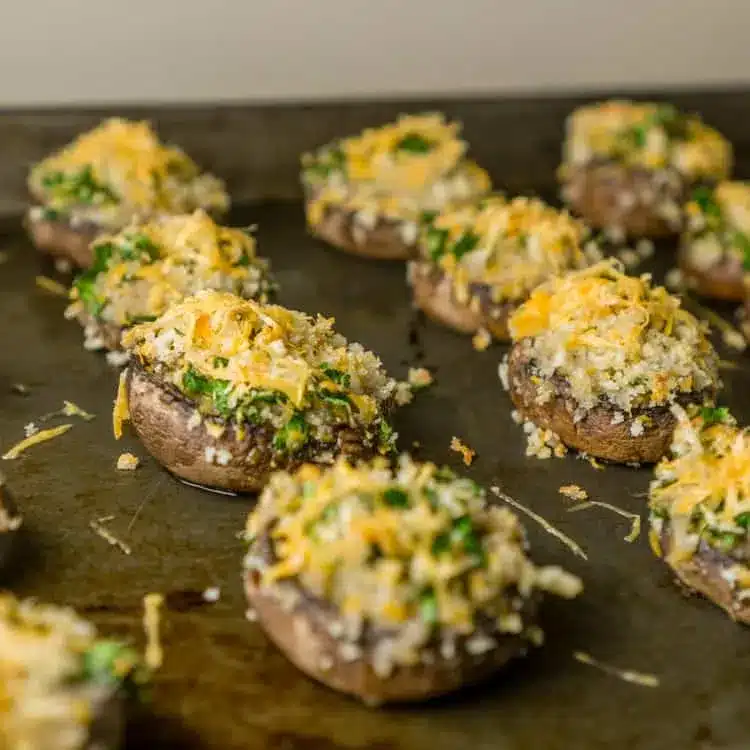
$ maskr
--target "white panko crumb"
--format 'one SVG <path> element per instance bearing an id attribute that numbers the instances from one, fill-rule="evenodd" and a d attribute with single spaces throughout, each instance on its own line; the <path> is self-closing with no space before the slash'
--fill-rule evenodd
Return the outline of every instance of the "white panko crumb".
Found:
<path id="1" fill-rule="evenodd" d="M 476 452 L 465 444 L 457 437 L 453 435 L 450 445 L 450 449 L 455 452 L 460 454 L 465 465 L 470 466 L 473 462 L 476 455 Z"/>
<path id="2" fill-rule="evenodd" d="M 509 390 L 508 362 L 507 356 L 499 363 L 498 368 L 498 375 L 502 386 L 505 391 Z"/>
<path id="3" fill-rule="evenodd" d="M 245 612 L 245 617 L 247 621 L 252 622 L 257 622 L 258 618 L 257 612 L 252 608 L 248 608 Z"/>
<path id="4" fill-rule="evenodd" d="M 433 377 L 431 373 L 427 368 L 420 367 L 418 368 L 409 368 L 407 379 L 413 389 L 421 389 L 427 387 L 433 383 Z"/>
<path id="5" fill-rule="evenodd" d="M 219 587 L 210 587 L 205 589 L 202 595 L 203 599 L 207 602 L 212 603 L 219 601 L 221 595 L 221 591 Z"/>
<path id="6" fill-rule="evenodd" d="M 558 492 L 568 499 L 580 502 L 587 500 L 589 496 L 587 491 L 578 485 L 573 484 L 569 485 L 564 485 L 558 488 Z"/>
<path id="7" fill-rule="evenodd" d="M 645 260 L 653 256 L 655 248 L 653 241 L 647 238 L 641 238 L 636 244 L 635 250 L 641 259 Z"/>
<path id="8" fill-rule="evenodd" d="M 403 406 L 409 404 L 413 398 L 413 393 L 412 386 L 407 381 L 397 382 L 394 394 L 395 403 L 399 406 Z"/>
<path id="9" fill-rule="evenodd" d="M 523 418 L 519 411 L 513 408 L 510 415 L 514 423 L 519 425 L 524 422 Z"/>
<path id="10" fill-rule="evenodd" d="M 490 345 L 492 340 L 489 331 L 481 327 L 472 338 L 472 346 L 477 351 L 485 351 Z"/>
<path id="11" fill-rule="evenodd" d="M 216 451 L 216 463 L 220 466 L 227 466 L 230 462 L 232 458 L 232 455 L 230 451 L 224 448 L 222 448 Z"/>
<path id="12" fill-rule="evenodd" d="M 611 424 L 614 425 L 620 424 L 625 421 L 625 413 L 618 411 L 616 411 L 613 416 L 611 420 Z"/>
<path id="13" fill-rule="evenodd" d="M 526 456 L 533 457 L 544 460 L 554 457 L 560 458 L 566 455 L 568 450 L 557 434 L 548 429 L 541 428 L 529 421 L 523 422 L 523 429 L 527 437 Z"/>
<path id="14" fill-rule="evenodd" d="M 632 423 L 629 430 L 632 437 L 638 437 L 642 435 L 645 431 L 645 427 L 643 422 L 640 418 L 636 418 Z"/>
<path id="15" fill-rule="evenodd" d="M 136 470 L 140 463 L 140 459 L 132 453 L 124 452 L 117 458 L 116 468 L 121 471 L 131 471 Z"/>
<path id="16" fill-rule="evenodd" d="M 208 463 L 214 463 L 216 456 L 217 452 L 215 447 L 211 446 L 206 446 L 204 450 L 204 460 Z"/>
<path id="17" fill-rule="evenodd" d="M 618 258 L 622 261 L 626 268 L 633 269 L 641 263 L 641 258 L 637 252 L 629 248 L 625 248 L 617 253 Z"/>
<path id="18" fill-rule="evenodd" d="M 722 339 L 725 345 L 738 351 L 744 351 L 747 346 L 747 341 L 738 330 L 726 329 L 722 335 Z"/>
<path id="19" fill-rule="evenodd" d="M 665 274 L 665 284 L 668 289 L 675 291 L 679 291 L 685 288 L 685 280 L 683 272 L 678 268 L 672 268 Z"/>
<path id="20" fill-rule="evenodd" d="M 129 353 L 124 351 L 116 351 L 109 351 L 105 356 L 107 363 L 111 366 L 117 368 L 125 366 L 129 359 Z"/>
<path id="21" fill-rule="evenodd" d="M 34 422 L 30 422 L 24 426 L 24 433 L 27 438 L 37 433 L 39 430 L 38 426 Z"/>

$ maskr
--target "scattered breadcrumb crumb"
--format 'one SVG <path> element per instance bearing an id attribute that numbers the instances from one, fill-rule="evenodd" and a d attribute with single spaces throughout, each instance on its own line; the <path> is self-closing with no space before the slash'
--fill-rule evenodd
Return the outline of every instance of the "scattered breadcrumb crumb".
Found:
<path id="1" fill-rule="evenodd" d="M 492 340 L 491 334 L 485 329 L 481 327 L 472 338 L 472 346 L 477 351 L 484 351 L 489 348 Z"/>
<path id="2" fill-rule="evenodd" d="M 682 291 L 685 287 L 685 278 L 683 272 L 678 268 L 672 268 L 665 274 L 665 284 L 667 288 L 673 291 Z"/>
<path id="3" fill-rule="evenodd" d="M 257 612 L 251 608 L 247 608 L 245 614 L 246 619 L 250 622 L 257 622 L 258 618 Z"/>
<path id="4" fill-rule="evenodd" d="M 106 352 L 105 359 L 110 366 L 118 368 L 125 366 L 128 362 L 130 358 L 129 352 L 115 350 Z"/>
<path id="5" fill-rule="evenodd" d="M 607 674 L 618 678 L 626 682 L 644 687 L 655 688 L 659 686 L 660 682 L 659 678 L 651 674 L 638 672 L 633 670 L 624 670 L 597 660 L 587 653 L 577 651 L 573 653 L 573 658 L 580 663 L 597 668 Z"/>
<path id="6" fill-rule="evenodd" d="M 411 387 L 416 390 L 423 389 L 429 386 L 434 382 L 432 374 L 427 368 L 421 367 L 417 368 L 409 368 L 407 379 Z"/>
<path id="7" fill-rule="evenodd" d="M 68 423 L 49 429 L 36 432 L 22 440 L 3 454 L 3 460 L 14 460 L 29 448 L 33 446 L 53 439 L 67 432 L 73 425 Z"/>
<path id="8" fill-rule="evenodd" d="M 205 589 L 202 595 L 204 600 L 207 602 L 212 603 L 219 601 L 221 595 L 221 591 L 219 587 L 210 587 Z"/>
<path id="9" fill-rule="evenodd" d="M 90 421 L 94 419 L 95 415 L 86 411 L 73 402 L 64 400 L 61 412 L 62 416 L 76 416 L 80 417 L 86 421 Z"/>
<path id="10" fill-rule="evenodd" d="M 738 330 L 725 330 L 722 334 L 722 339 L 725 345 L 738 351 L 744 351 L 747 347 L 747 342 L 743 335 Z"/>
<path id="11" fill-rule="evenodd" d="M 466 466 L 470 466 L 473 462 L 476 455 L 476 451 L 472 449 L 465 444 L 458 438 L 454 435 L 451 440 L 450 447 L 451 450 L 461 455 L 464 463 Z"/>
<path id="12" fill-rule="evenodd" d="M 61 283 L 55 280 L 45 276 L 35 276 L 36 286 L 43 290 L 58 296 L 68 297 L 68 289 Z"/>
<path id="13" fill-rule="evenodd" d="M 117 458 L 116 468 L 121 471 L 134 471 L 140 464 L 140 459 L 132 453 L 124 452 Z"/>
<path id="14" fill-rule="evenodd" d="M 14 383 L 11 387 L 11 391 L 17 395 L 26 396 L 30 395 L 30 391 L 29 387 L 22 383 Z"/>
<path id="15" fill-rule="evenodd" d="M 164 596 L 160 593 L 149 593 L 144 596 L 143 602 L 144 608 L 143 625 L 147 640 L 144 658 L 146 665 L 152 670 L 158 670 L 163 664 L 163 651 L 160 638 L 161 609 L 164 603 Z"/>
<path id="16" fill-rule="evenodd" d="M 114 519 L 111 515 L 92 520 L 89 525 L 92 530 L 99 536 L 106 541 L 112 546 L 116 547 L 122 552 L 127 555 L 131 555 L 132 550 L 127 544 L 118 538 L 103 525 Z"/>
<path id="17" fill-rule="evenodd" d="M 541 516 L 520 503 L 501 491 L 499 487 L 495 486 L 491 486 L 489 490 L 499 498 L 525 514 L 535 521 L 548 533 L 556 538 L 564 544 L 576 555 L 588 561 L 588 557 L 584 550 L 572 539 L 554 526 Z"/>
<path id="18" fill-rule="evenodd" d="M 571 500 L 578 501 L 583 501 L 588 499 L 588 492 L 583 488 L 578 485 L 573 484 L 569 485 L 564 485 L 558 488 L 558 492 L 562 495 Z"/>
<path id="19" fill-rule="evenodd" d="M 28 422 L 24 427 L 24 433 L 27 438 L 37 433 L 39 429 L 35 422 Z"/>

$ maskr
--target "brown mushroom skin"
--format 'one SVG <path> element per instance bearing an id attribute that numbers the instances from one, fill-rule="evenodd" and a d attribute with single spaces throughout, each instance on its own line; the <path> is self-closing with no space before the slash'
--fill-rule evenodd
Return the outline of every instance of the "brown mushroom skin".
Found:
<path id="1" fill-rule="evenodd" d="M 728 255 L 717 263 L 707 268 L 699 268 L 691 262 L 690 254 L 684 242 L 678 255 L 678 265 L 684 276 L 688 287 L 702 297 L 734 302 L 742 302 L 747 294 L 744 280 L 745 274 L 740 259 L 732 255 Z"/>
<path id="2" fill-rule="evenodd" d="M 668 559 L 671 548 L 672 538 L 669 522 L 664 521 L 659 540 L 661 551 L 661 556 L 677 577 L 685 586 L 701 595 L 721 608 L 734 620 L 746 625 L 750 625 L 750 599 L 740 600 L 729 581 L 721 573 L 740 563 L 746 566 L 750 563 L 750 545 L 745 544 L 736 555 L 723 552 L 701 540 L 693 556 L 685 560 L 674 562 Z"/>
<path id="3" fill-rule="evenodd" d="M 667 453 L 677 421 L 667 406 L 635 409 L 630 417 L 617 424 L 611 424 L 616 408 L 605 404 L 591 408 L 580 421 L 574 421 L 576 403 L 569 393 L 567 382 L 557 375 L 550 381 L 554 390 L 552 397 L 539 404 L 540 387 L 532 379 L 532 365 L 523 349 L 522 340 L 512 347 L 508 361 L 508 381 L 510 398 L 523 419 L 556 433 L 565 445 L 593 457 L 616 463 L 656 463 Z M 641 435 L 631 435 L 631 426 L 638 416 L 647 416 L 652 422 Z M 685 405 L 689 403 L 703 404 L 707 394 L 689 394 L 679 402 Z"/>
<path id="4" fill-rule="evenodd" d="M 668 221 L 654 209 L 662 200 L 670 200 L 680 207 L 683 203 L 689 188 L 675 171 L 669 181 L 657 177 L 655 172 L 644 168 L 628 166 L 608 161 L 598 161 L 584 166 L 570 167 L 563 185 L 563 195 L 568 206 L 594 229 L 621 228 L 628 237 L 666 238 L 676 236 L 681 229 L 682 221 Z M 625 202 L 625 195 L 633 196 L 632 202 Z M 650 195 L 652 200 L 643 200 L 643 195 Z"/>
<path id="5" fill-rule="evenodd" d="M 39 218 L 33 218 L 29 212 L 25 223 L 32 242 L 39 251 L 56 259 L 68 261 L 78 268 L 89 268 L 93 262 L 94 256 L 91 244 L 101 230 L 96 226 L 90 223 L 85 223 L 75 226 L 70 221 Z"/>
<path id="6" fill-rule="evenodd" d="M 342 642 L 331 636 L 331 624 L 336 621 L 336 612 L 332 606 L 308 594 L 294 581 L 279 582 L 272 588 L 262 588 L 258 571 L 249 570 L 244 573 L 246 595 L 259 623 L 269 638 L 294 665 L 308 676 L 333 689 L 358 698 L 369 705 L 419 702 L 450 693 L 464 687 L 485 681 L 513 659 L 525 655 L 529 644 L 521 635 L 493 634 L 497 644 L 495 648 L 480 655 L 470 655 L 458 640 L 454 658 L 444 658 L 437 647 L 427 647 L 430 659 L 414 665 L 397 665 L 389 676 L 381 676 L 374 669 L 368 658 L 377 639 L 377 633 L 366 633 L 362 648 L 362 657 L 346 660 L 341 653 Z M 524 602 L 524 622 L 536 616 L 537 601 Z M 260 538 L 254 542 L 250 553 L 269 546 L 267 539 Z M 287 596 L 296 603 L 291 607 L 284 605 Z"/>
<path id="7" fill-rule="evenodd" d="M 350 428 L 341 428 L 334 445 L 323 446 L 311 444 L 292 456 L 281 453 L 272 446 L 274 432 L 268 426 L 244 425 L 238 436 L 239 426 L 232 421 L 224 422 L 224 432 L 218 437 L 211 437 L 202 424 L 190 430 L 188 424 L 196 406 L 175 388 L 147 372 L 139 362 L 131 360 L 125 374 L 131 425 L 144 446 L 153 457 L 175 476 L 203 486 L 240 493 L 255 493 L 262 489 L 272 472 L 279 469 L 292 470 L 304 463 L 319 463 L 323 451 L 342 453 L 356 459 L 371 458 L 376 451 L 367 444 L 364 435 Z M 206 448 L 229 452 L 229 459 L 225 466 L 206 459 Z"/>
<path id="8" fill-rule="evenodd" d="M 354 211 L 335 206 L 326 206 L 321 221 L 315 226 L 308 224 L 311 235 L 338 249 L 365 258 L 379 260 L 407 260 L 416 255 L 416 246 L 405 244 L 401 234 L 401 222 L 380 216 L 372 229 L 366 229 L 356 224 Z"/>
<path id="9" fill-rule="evenodd" d="M 481 330 L 487 330 L 495 340 L 506 342 L 510 340 L 508 328 L 508 319 L 521 301 L 514 303 L 495 304 L 491 299 L 491 288 L 484 284 L 472 284 L 469 291 L 473 301 L 461 302 L 457 300 L 450 277 L 429 260 L 411 261 L 408 267 L 408 281 L 412 291 L 414 305 L 431 319 L 461 333 L 473 334 Z"/>

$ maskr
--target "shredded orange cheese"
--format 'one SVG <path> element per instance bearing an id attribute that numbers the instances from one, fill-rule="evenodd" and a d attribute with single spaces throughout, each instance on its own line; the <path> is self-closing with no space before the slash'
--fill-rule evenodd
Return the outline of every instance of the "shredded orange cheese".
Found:
<path id="1" fill-rule="evenodd" d="M 123 370 L 120 374 L 118 384 L 118 388 L 113 411 L 113 430 L 115 439 L 119 440 L 122 436 L 122 429 L 123 423 L 129 421 L 130 417 L 127 396 L 127 387 L 126 382 L 127 374 L 127 370 Z"/>
<path id="2" fill-rule="evenodd" d="M 68 295 L 68 289 L 61 283 L 55 280 L 45 276 L 36 276 L 35 279 L 36 285 L 43 290 L 58 296 L 67 297 Z"/>
<path id="3" fill-rule="evenodd" d="M 56 427 L 42 430 L 31 435 L 18 443 L 2 455 L 3 460 L 12 460 L 18 458 L 20 455 L 31 447 L 51 440 L 67 432 L 73 425 L 71 424 L 63 424 Z"/>
<path id="4" fill-rule="evenodd" d="M 160 634 L 161 610 L 164 603 L 164 596 L 160 593 L 150 593 L 143 596 L 144 611 L 143 624 L 147 640 L 144 658 L 146 666 L 152 670 L 158 670 L 163 664 L 164 657 Z"/>

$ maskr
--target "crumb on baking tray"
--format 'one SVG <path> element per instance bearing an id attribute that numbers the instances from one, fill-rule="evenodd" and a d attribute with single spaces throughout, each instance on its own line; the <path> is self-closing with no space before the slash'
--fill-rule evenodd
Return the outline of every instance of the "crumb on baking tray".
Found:
<path id="1" fill-rule="evenodd" d="M 450 445 L 450 449 L 455 452 L 460 454 L 465 465 L 470 466 L 473 462 L 476 455 L 476 451 L 472 449 L 455 436 L 453 436 Z"/>
<path id="2" fill-rule="evenodd" d="M 491 341 L 491 335 L 486 329 L 480 328 L 472 338 L 472 346 L 477 351 L 484 351 L 489 348 Z"/>
<path id="3" fill-rule="evenodd" d="M 140 458 L 129 452 L 121 453 L 117 459 L 116 468 L 121 471 L 134 471 L 140 464 Z"/>
<path id="4" fill-rule="evenodd" d="M 588 499 L 588 492 L 583 488 L 575 484 L 571 484 L 569 485 L 564 485 L 559 487 L 558 492 L 562 495 L 571 500 L 582 502 Z"/>
<path id="5" fill-rule="evenodd" d="M 407 378 L 408 383 L 414 390 L 418 390 L 426 388 L 431 385 L 434 381 L 432 374 L 427 368 L 421 367 L 416 368 L 409 368 Z"/>

